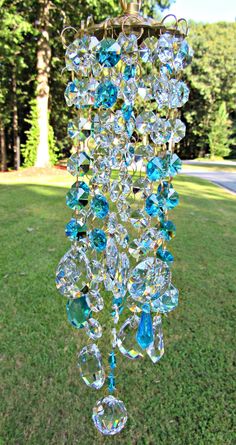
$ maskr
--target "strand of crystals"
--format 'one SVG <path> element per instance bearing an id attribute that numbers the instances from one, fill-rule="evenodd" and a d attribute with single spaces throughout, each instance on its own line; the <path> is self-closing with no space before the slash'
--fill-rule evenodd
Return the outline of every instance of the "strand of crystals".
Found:
<path id="1" fill-rule="evenodd" d="M 75 108 L 75 117 L 68 123 L 68 136 L 73 140 L 76 151 L 68 160 L 68 171 L 77 178 L 67 195 L 66 203 L 75 213 L 66 227 L 66 233 L 73 245 L 60 261 L 56 275 L 57 288 L 68 300 L 66 309 L 69 321 L 74 328 L 84 330 L 91 342 L 79 352 L 78 365 L 82 380 L 91 388 L 101 389 L 107 377 L 109 395 L 99 400 L 93 411 L 93 421 L 98 430 L 105 435 L 113 435 L 121 431 L 127 420 L 127 412 L 123 403 L 112 395 L 116 389 L 115 375 L 117 350 L 126 357 L 133 360 L 142 358 L 146 353 L 155 364 L 164 355 L 164 348 L 161 316 L 173 310 L 178 305 L 178 290 L 172 285 L 170 267 L 173 262 L 173 256 L 167 249 L 167 244 L 176 234 L 175 224 L 168 218 L 168 212 L 178 205 L 179 197 L 172 184 L 172 178 L 181 170 L 181 161 L 174 151 L 174 146 L 185 136 L 185 126 L 179 117 L 179 109 L 188 101 L 189 89 L 181 79 L 181 73 L 191 60 L 191 50 L 183 37 L 165 33 L 159 37 L 152 36 L 144 39 L 134 33 L 127 35 L 122 31 L 116 39 L 107 35 L 100 41 L 94 36 L 84 34 L 69 45 L 66 51 L 66 69 L 72 73 L 72 79 L 66 87 L 65 94 L 67 105 Z M 112 349 L 108 355 L 109 370 L 106 376 L 101 353 L 97 343 L 102 335 L 102 326 L 96 318 L 104 307 L 104 297 L 109 299 L 114 326 L 112 330 Z M 116 331 L 120 316 L 125 317 L 127 309 L 132 313 Z M 87 179 L 82 178 L 88 173 Z"/>

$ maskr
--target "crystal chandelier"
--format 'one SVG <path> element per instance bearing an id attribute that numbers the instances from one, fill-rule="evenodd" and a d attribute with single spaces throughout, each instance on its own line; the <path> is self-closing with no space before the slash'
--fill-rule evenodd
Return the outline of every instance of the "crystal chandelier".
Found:
<path id="1" fill-rule="evenodd" d="M 192 52 L 186 41 L 187 25 L 184 19 L 177 20 L 173 15 L 172 24 L 167 25 L 166 18 L 159 22 L 140 14 L 140 3 L 122 3 L 123 15 L 108 19 L 97 25 L 90 17 L 75 34 L 74 39 L 66 48 L 66 70 L 70 72 L 72 77 L 65 90 L 65 99 L 68 106 L 73 107 L 72 118 L 68 124 L 68 135 L 72 140 L 73 152 L 68 161 L 67 170 L 76 179 L 66 196 L 66 204 L 73 212 L 73 216 L 66 226 L 65 233 L 71 242 L 71 246 L 59 263 L 56 273 L 56 285 L 58 290 L 67 300 L 66 309 L 68 320 L 73 327 L 82 331 L 84 345 L 78 355 L 78 368 L 83 382 L 95 391 L 104 388 L 106 392 L 99 400 L 93 409 L 92 419 L 97 429 L 104 435 L 115 435 L 123 429 L 127 420 L 127 412 L 124 403 L 116 397 L 117 355 L 121 354 L 131 360 L 141 360 L 145 355 L 156 365 L 164 354 L 164 345 L 162 329 L 162 316 L 172 311 L 178 305 L 178 291 L 171 281 L 171 268 L 173 257 L 166 244 L 176 235 L 175 225 L 169 218 L 169 212 L 178 205 L 179 197 L 172 184 L 172 179 L 181 170 L 181 162 L 173 148 L 185 136 L 185 124 L 179 119 L 180 109 L 189 98 L 189 88 L 180 78 L 184 68 L 191 62 Z M 101 353 L 101 336 L 106 336 L 106 344 L 111 344 L 109 353 Z M 102 315 L 102 311 L 108 311 L 112 321 L 111 325 L 106 321 L 106 333 L 101 321 L 109 318 Z"/>

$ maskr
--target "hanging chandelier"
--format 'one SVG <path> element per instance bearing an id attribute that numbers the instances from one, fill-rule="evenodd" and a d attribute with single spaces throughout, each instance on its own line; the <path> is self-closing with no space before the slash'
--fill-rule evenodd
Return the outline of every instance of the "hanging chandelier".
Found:
<path id="1" fill-rule="evenodd" d="M 67 299 L 66 310 L 69 322 L 74 328 L 82 331 L 84 345 L 78 355 L 78 368 L 84 384 L 95 390 L 106 390 L 93 409 L 92 419 L 97 429 L 104 435 L 115 435 L 123 429 L 127 420 L 127 411 L 123 402 L 116 397 L 117 356 L 121 354 L 131 360 L 141 360 L 145 355 L 156 365 L 164 354 L 164 345 L 162 329 L 162 317 L 177 307 L 179 294 L 171 279 L 171 268 L 173 256 L 166 246 L 176 234 L 176 228 L 168 213 L 178 205 L 179 197 L 172 184 L 172 179 L 181 170 L 181 161 L 173 149 L 185 135 L 185 125 L 179 117 L 181 108 L 189 98 L 189 89 L 181 79 L 182 70 L 191 62 L 192 52 L 185 39 L 188 29 L 185 19 L 177 20 L 173 15 L 171 24 L 167 25 L 168 16 L 160 22 L 140 15 L 140 3 L 126 3 L 121 0 L 123 15 L 95 24 L 90 17 L 75 34 L 74 39 L 66 48 L 66 70 L 70 72 L 72 77 L 65 90 L 65 99 L 68 106 L 73 108 L 72 117 L 68 124 L 68 135 L 72 140 L 73 152 L 67 163 L 67 170 L 76 179 L 66 196 L 66 205 L 73 210 L 73 215 L 64 230 L 72 245 L 60 261 L 56 273 L 56 285 L 59 292 Z M 110 344 L 110 350 L 106 354 L 100 349 L 104 335 L 106 344 Z"/>

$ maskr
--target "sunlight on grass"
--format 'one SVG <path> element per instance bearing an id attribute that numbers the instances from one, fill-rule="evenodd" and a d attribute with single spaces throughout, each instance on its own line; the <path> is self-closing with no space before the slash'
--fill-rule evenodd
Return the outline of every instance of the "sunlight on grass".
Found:
<path id="1" fill-rule="evenodd" d="M 129 420 L 126 428 L 114 443 L 119 445 L 170 445 L 231 445 L 234 439 L 232 429 L 234 403 L 232 389 L 234 378 L 233 358 L 235 348 L 233 344 L 234 324 L 233 308 L 236 290 L 235 275 L 235 245 L 236 241 L 235 196 L 206 181 L 179 175 L 173 182 L 180 195 L 180 206 L 170 212 L 170 218 L 177 225 L 177 237 L 168 245 L 175 258 L 173 269 L 173 282 L 180 290 L 180 304 L 178 309 L 164 320 L 165 353 L 159 364 L 153 365 L 148 358 L 133 363 L 118 355 L 117 382 L 119 390 L 118 396 L 125 402 L 129 413 Z M 2 416 L 0 422 L 0 443 L 11 445 L 75 445 L 111 444 L 111 440 L 98 435 L 91 422 L 92 407 L 105 391 L 96 392 L 84 386 L 76 367 L 76 354 L 87 341 L 84 333 L 74 330 L 66 321 L 65 300 L 56 291 L 54 283 L 55 270 L 59 260 L 70 246 L 64 235 L 64 226 L 72 214 L 65 205 L 65 193 L 74 180 L 66 172 L 59 175 L 1 179 L 1 283 L 1 322 L 4 327 L 1 344 L 1 370 Z M 106 330 L 99 344 L 107 352 L 110 346 Z M 106 302 L 107 311 L 99 315 L 100 322 L 106 323 L 110 304 L 109 297 Z M 130 316 L 127 309 L 123 317 Z"/>

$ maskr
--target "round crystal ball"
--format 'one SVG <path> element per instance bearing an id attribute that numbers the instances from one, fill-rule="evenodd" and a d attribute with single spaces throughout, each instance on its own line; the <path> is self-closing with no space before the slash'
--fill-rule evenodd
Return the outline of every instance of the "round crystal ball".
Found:
<path id="1" fill-rule="evenodd" d="M 100 400 L 99 400 L 93 409 L 93 413 L 92 418 L 95 425 L 99 432 L 100 432 L 104 435 L 108 435 L 109 436 L 114 435 L 120 432 L 124 427 L 126 423 L 127 419 L 127 411 L 125 407 L 123 402 L 110 395 Z"/>

